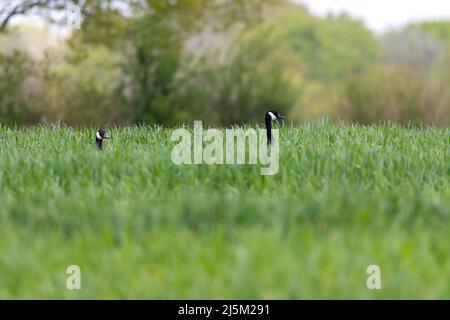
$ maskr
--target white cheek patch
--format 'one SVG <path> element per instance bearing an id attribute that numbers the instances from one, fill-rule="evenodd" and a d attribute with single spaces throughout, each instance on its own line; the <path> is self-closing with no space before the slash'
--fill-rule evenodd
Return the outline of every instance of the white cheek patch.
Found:
<path id="1" fill-rule="evenodd" d="M 98 140 L 103 140 L 103 139 L 99 133 L 98 131 L 96 134 L 96 136 Z"/>
<path id="2" fill-rule="evenodd" d="M 276 120 L 277 119 L 275 115 L 271 112 L 269 112 L 269 116 L 270 115 L 272 120 Z"/>

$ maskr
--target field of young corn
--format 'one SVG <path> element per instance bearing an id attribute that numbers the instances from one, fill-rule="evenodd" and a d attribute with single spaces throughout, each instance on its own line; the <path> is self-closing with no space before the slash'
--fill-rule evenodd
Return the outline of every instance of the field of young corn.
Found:
<path id="1" fill-rule="evenodd" d="M 94 142 L 96 129 L 73 129 L 62 126 L 45 126 L 30 128 L 12 128 L 0 126 L 0 298 L 78 298 L 223 299 L 386 298 L 450 298 L 450 128 L 404 127 L 390 124 L 369 126 L 339 126 L 323 121 L 297 127 L 285 126 L 280 128 L 280 149 L 279 172 L 272 176 L 261 176 L 259 165 L 176 165 L 171 160 L 171 151 L 174 145 L 170 138 L 173 129 L 141 126 L 107 129 L 112 139 L 105 142 L 102 152 L 97 151 Z M 79 265 L 81 273 L 81 290 L 71 290 L 66 287 L 69 265 Z M 369 290 L 366 284 L 369 275 L 366 271 L 369 265 L 380 266 L 381 290 Z"/>

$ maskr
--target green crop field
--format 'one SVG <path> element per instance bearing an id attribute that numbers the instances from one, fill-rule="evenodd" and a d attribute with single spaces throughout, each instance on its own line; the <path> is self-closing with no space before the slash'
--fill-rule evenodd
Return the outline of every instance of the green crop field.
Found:
<path id="1" fill-rule="evenodd" d="M 96 128 L 77 130 L 61 126 L 25 128 L 0 127 L 0 298 L 139 298 L 206 298 L 296 299 L 311 298 L 450 298 L 450 132 L 449 128 L 405 127 L 390 124 L 369 126 L 339 126 L 323 121 L 296 127 L 280 127 L 280 170 L 275 176 L 260 176 L 260 165 L 175 165 L 171 160 L 171 129 L 141 126 L 107 129 L 113 139 L 105 142 L 103 153 L 97 151 L 93 140 Z M 69 290 L 66 286 L 68 265 L 78 265 L 81 269 L 81 290 Z M 381 290 L 369 290 L 366 285 L 368 265 L 379 265 L 381 272 Z"/>

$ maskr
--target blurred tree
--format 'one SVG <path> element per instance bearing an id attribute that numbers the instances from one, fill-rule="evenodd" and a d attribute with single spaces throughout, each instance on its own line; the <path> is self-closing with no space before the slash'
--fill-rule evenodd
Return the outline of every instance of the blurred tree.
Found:
<path id="1" fill-rule="evenodd" d="M 7 28 L 14 16 L 30 13 L 39 14 L 50 22 L 64 23 L 64 9 L 73 4 L 81 5 L 83 16 L 81 30 L 73 30 L 67 46 L 58 45 L 61 55 L 29 55 L 11 52 L 16 46 L 0 52 L 0 121 L 10 123 L 34 123 L 43 119 L 50 121 L 61 120 L 69 124 L 106 123 L 111 122 L 121 124 L 142 122 L 168 124 L 195 119 L 204 119 L 213 123 L 226 125 L 260 119 L 263 112 L 270 108 L 289 113 L 289 119 L 302 120 L 327 115 L 346 120 L 370 123 L 381 119 L 403 122 L 449 123 L 448 69 L 450 65 L 449 23 L 441 22 L 415 24 L 377 39 L 361 22 L 346 15 L 329 16 L 324 19 L 312 16 L 301 6 L 285 0 L 47 0 L 16 0 L 0 4 L 1 31 L 11 30 L 9 36 L 0 35 L 3 50 L 7 41 L 16 40 L 18 28 Z"/>
<path id="2" fill-rule="evenodd" d="M 418 73 L 427 73 L 430 69 L 437 58 L 441 55 L 445 48 L 445 43 L 439 39 L 426 32 L 416 28 L 408 27 L 400 31 L 390 32 L 382 37 L 382 58 L 386 64 L 395 67 L 401 67 L 405 69 L 414 70 Z"/>
<path id="3" fill-rule="evenodd" d="M 199 61 L 191 67 L 190 72 L 185 75 L 183 89 L 180 108 L 190 108 L 190 119 L 206 119 L 217 124 L 225 125 L 253 121 L 260 121 L 267 110 L 274 109 L 284 113 L 288 112 L 295 103 L 303 83 L 301 72 L 302 68 L 301 59 L 286 45 L 280 33 L 269 24 L 264 24 L 250 30 L 245 30 L 237 37 L 225 58 L 225 61 L 221 61 L 221 54 L 212 54 Z"/>
<path id="4" fill-rule="evenodd" d="M 142 16 L 132 20 L 128 30 L 125 43 L 126 47 L 124 51 L 126 55 L 122 68 L 126 79 L 122 87 L 123 97 L 134 122 L 169 123 L 184 120 L 181 116 L 187 113 L 175 108 L 182 108 L 179 103 L 177 93 L 183 85 L 179 78 L 187 71 L 182 69 L 182 61 L 188 55 L 185 49 L 185 42 L 209 25 L 204 21 L 214 21 L 213 26 L 216 31 L 224 33 L 232 26 L 231 22 L 243 25 L 253 25 L 260 21 L 264 6 L 282 1 L 278 0 L 271 0 L 262 5 L 260 1 L 181 0 L 177 1 L 158 1 L 150 0 L 146 2 L 151 10 Z M 184 100 L 183 104 L 192 106 L 197 101 L 189 101 Z M 223 115 L 218 108 L 214 113 Z"/>
<path id="5" fill-rule="evenodd" d="M 272 20 L 273 25 L 282 31 L 284 39 L 304 63 L 302 71 L 305 80 L 295 105 L 292 106 L 291 119 L 298 120 L 308 120 L 333 114 L 340 96 L 341 87 L 345 85 L 346 79 L 365 74 L 370 67 L 379 62 L 378 57 L 379 48 L 377 40 L 372 32 L 365 27 L 363 23 L 344 14 L 335 16 L 331 15 L 323 19 L 313 16 L 304 8 L 293 4 L 289 4 L 275 15 Z"/>
<path id="6" fill-rule="evenodd" d="M 0 53 L 0 122 L 13 124 L 16 123 L 26 123 L 30 117 L 30 111 L 27 105 L 24 87 L 25 82 L 32 72 L 32 64 L 28 57 L 20 52 L 16 51 L 8 55 Z"/>
<path id="7" fill-rule="evenodd" d="M 39 72 L 43 79 L 41 96 L 30 103 L 34 110 L 38 110 L 48 122 L 60 121 L 72 125 L 80 125 L 94 123 L 98 126 L 110 123 L 121 124 L 126 124 L 128 119 L 121 113 L 122 106 L 117 98 L 116 92 L 120 79 L 119 58 L 106 47 L 100 46 L 89 50 L 87 57 L 76 64 L 66 63 L 55 65 L 53 56 L 49 55 L 40 64 Z"/>
<path id="8" fill-rule="evenodd" d="M 448 125 L 450 120 L 449 95 L 442 86 L 434 86 L 425 75 L 419 75 L 415 71 L 378 65 L 364 75 L 346 81 L 344 93 L 337 106 L 336 113 L 340 119 L 368 124 L 384 120 L 407 124 L 409 123 L 418 124 L 422 123 Z"/>
<path id="9" fill-rule="evenodd" d="M 114 36 L 114 32 L 107 33 L 110 27 L 115 25 L 116 22 L 125 16 L 127 11 L 139 7 L 137 0 L 12 0 L 10 1 L 5 1 L 0 4 L 0 33 L 6 31 L 12 19 L 17 16 L 36 15 L 51 23 L 66 26 L 74 14 L 70 9 L 75 6 L 80 8 L 82 21 L 86 36 L 93 36 L 95 40 L 100 38 L 104 41 L 106 37 Z M 95 24 L 95 30 L 90 27 Z"/>
<path id="10" fill-rule="evenodd" d="M 371 31 L 367 29 L 361 21 L 356 20 L 345 14 L 331 15 L 324 20 L 312 16 L 305 10 L 300 7 L 295 7 L 288 11 L 282 11 L 275 19 L 274 23 L 283 28 L 288 42 L 295 52 L 302 56 L 307 66 L 307 75 L 309 79 L 323 81 L 335 81 L 345 77 L 364 73 L 377 59 L 378 45 L 375 37 Z"/>
<path id="11" fill-rule="evenodd" d="M 174 32 L 169 21 L 151 16 L 146 16 L 134 21 L 134 31 L 128 40 L 132 46 L 127 57 L 123 62 L 122 67 L 125 77 L 125 81 L 122 85 L 123 97 L 129 107 L 128 111 L 134 122 L 166 123 L 170 121 L 170 115 L 176 114 L 171 108 L 173 96 L 173 81 L 178 70 L 182 51 L 182 43 L 178 33 Z"/>
<path id="12" fill-rule="evenodd" d="M 55 13 L 60 13 L 59 21 L 66 19 L 67 7 L 74 4 L 76 5 L 80 3 L 80 0 L 13 0 L 11 1 L 3 1 L 0 5 L 0 32 L 4 32 L 12 19 L 17 16 L 26 15 L 31 13 L 39 15 L 50 21 L 55 22 Z"/>
<path id="13" fill-rule="evenodd" d="M 413 29 L 419 30 L 424 32 L 431 36 L 444 42 L 448 45 L 450 44 L 450 21 L 442 20 L 444 21 L 430 21 L 415 23 L 413 23 L 407 27 Z"/>

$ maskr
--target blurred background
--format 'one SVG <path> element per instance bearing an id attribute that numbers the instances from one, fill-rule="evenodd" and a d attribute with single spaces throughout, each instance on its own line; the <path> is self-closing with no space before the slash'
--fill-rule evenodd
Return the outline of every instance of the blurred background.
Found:
<path id="1" fill-rule="evenodd" d="M 217 125 L 260 121 L 265 110 L 274 109 L 284 113 L 295 123 L 326 117 L 336 121 L 371 123 L 382 121 L 447 126 L 450 122 L 450 0 L 296 0 L 72 0 L 0 0 L 0 124 L 31 125 L 41 123 L 63 122 L 73 126 L 143 123 L 173 125 L 186 121 L 201 120 Z"/>

